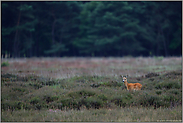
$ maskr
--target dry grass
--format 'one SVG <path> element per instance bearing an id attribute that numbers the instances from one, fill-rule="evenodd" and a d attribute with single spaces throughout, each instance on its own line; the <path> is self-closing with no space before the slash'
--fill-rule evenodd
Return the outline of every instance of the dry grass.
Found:
<path id="1" fill-rule="evenodd" d="M 103 109 L 92 109 L 88 110 L 84 108 L 78 111 L 79 110 L 59 110 L 55 109 L 45 110 L 37 111 L 39 110 L 32 110 L 28 111 L 24 110 L 15 111 L 11 112 L 12 111 L 6 111 L 2 112 L 2 121 L 9 122 L 18 122 L 16 121 L 23 122 L 33 122 L 38 121 L 43 122 L 47 121 L 52 122 L 65 122 L 63 121 L 71 122 L 75 121 L 76 122 L 123 122 L 149 122 L 149 121 L 153 122 L 166 121 L 177 122 L 181 122 L 182 120 L 182 110 L 178 110 L 183 107 L 179 106 L 172 109 L 168 108 L 161 108 L 155 109 L 151 107 L 147 108 L 142 108 L 144 107 L 138 108 L 134 107 L 124 108 Z"/>
<path id="2" fill-rule="evenodd" d="M 148 73 L 149 72 L 157 72 L 161 74 L 163 74 L 170 71 L 183 69 L 182 68 L 182 58 L 180 57 L 172 57 L 168 58 L 158 57 L 151 58 L 153 57 L 142 58 L 144 57 L 131 58 L 125 57 L 127 58 L 114 58 L 110 57 L 112 58 L 32 58 L 10 59 L 3 59 L 2 62 L 4 62 L 8 61 L 9 65 L 8 67 L 3 67 L 1 72 L 4 73 L 9 73 L 21 75 L 33 74 L 48 77 L 58 78 L 60 79 L 64 78 L 68 78 L 76 76 L 87 75 L 110 76 L 127 75 L 127 74 L 132 77 L 136 77 L 141 76 Z"/>

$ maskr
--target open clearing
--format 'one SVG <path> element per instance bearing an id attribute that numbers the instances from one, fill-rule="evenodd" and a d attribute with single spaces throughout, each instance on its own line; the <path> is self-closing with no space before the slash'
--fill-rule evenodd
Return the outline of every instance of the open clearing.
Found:
<path id="1" fill-rule="evenodd" d="M 10 64 L 1 68 L 1 109 L 2 107 L 1 120 L 4 121 L 59 121 L 104 121 L 109 122 L 114 121 L 119 122 L 132 121 L 139 121 L 143 122 L 148 121 L 178 121 L 178 122 L 182 121 L 182 57 L 170 57 L 166 58 L 162 57 L 146 57 L 148 58 L 139 57 L 133 58 L 134 57 L 113 58 L 108 58 L 32 58 L 10 59 L 1 59 L 2 63 L 8 62 Z M 128 92 L 119 75 L 128 75 L 128 82 L 137 82 L 142 84 L 142 91 Z"/>

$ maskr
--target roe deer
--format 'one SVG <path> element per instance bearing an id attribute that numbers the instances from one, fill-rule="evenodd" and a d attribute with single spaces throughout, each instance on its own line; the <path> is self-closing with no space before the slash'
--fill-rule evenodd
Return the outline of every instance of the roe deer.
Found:
<path id="1" fill-rule="evenodd" d="M 123 78 L 123 81 L 125 85 L 127 88 L 127 90 L 141 90 L 142 86 L 140 83 L 129 83 L 127 82 L 127 78 L 122 76 L 119 77 Z"/>

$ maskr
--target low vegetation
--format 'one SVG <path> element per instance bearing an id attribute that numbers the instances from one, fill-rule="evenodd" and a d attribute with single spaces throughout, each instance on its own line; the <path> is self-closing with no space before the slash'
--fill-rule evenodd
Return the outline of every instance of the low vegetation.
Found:
<path id="1" fill-rule="evenodd" d="M 4 67 L 9 66 L 9 63 L 7 62 L 2 62 L 1 65 L 1 67 Z"/>
<path id="2" fill-rule="evenodd" d="M 128 91 L 120 76 L 106 76 L 88 75 L 76 76 L 68 78 L 59 79 L 28 74 L 24 76 L 17 74 L 13 74 L 7 73 L 1 74 L 1 102 L 2 120 L 3 122 L 12 121 L 16 122 L 27 121 L 31 122 L 36 121 L 107 121 L 109 122 L 114 121 L 118 122 L 133 121 L 156 121 L 163 120 L 182 121 L 182 70 L 175 70 L 161 74 L 151 72 L 139 77 L 132 76 L 127 78 L 129 83 L 137 82 L 142 84 L 142 90 L 138 91 Z"/>
<path id="3" fill-rule="evenodd" d="M 143 86 L 142 91 L 128 91 L 120 78 L 117 80 L 113 78 L 94 76 L 88 76 L 76 77 L 68 79 L 57 79 L 53 80 L 36 76 L 32 76 L 20 77 L 15 75 L 9 74 L 5 74 L 0 77 L 2 78 L 1 83 L 2 89 L 1 106 L 3 112 L 6 111 L 39 110 L 53 109 L 54 110 L 59 109 L 60 111 L 65 110 L 65 111 L 72 110 L 81 110 L 83 106 L 87 109 L 92 109 L 115 108 L 120 107 L 125 108 L 129 107 L 138 108 L 150 108 L 154 109 L 161 108 L 169 108 L 180 107 L 182 104 L 182 88 L 181 71 L 176 71 L 163 75 L 159 76 L 142 78 L 141 82 Z M 8 119 L 3 119 L 3 121 L 8 121 Z M 139 79 L 137 78 L 130 78 L 133 79 Z"/>
<path id="4" fill-rule="evenodd" d="M 157 122 L 181 122 L 182 120 L 182 110 L 179 110 L 183 107 L 179 106 L 171 109 L 164 108 L 160 108 L 156 109 L 150 107 L 148 108 L 141 107 L 139 108 L 134 107 L 128 108 L 127 107 L 123 108 L 122 107 L 110 109 L 104 108 L 96 109 L 92 109 L 88 110 L 83 107 L 80 112 L 80 110 L 71 110 L 65 111 L 55 109 L 43 110 L 26 110 L 22 109 L 14 111 L 4 111 L 1 113 L 2 117 L 2 121 L 6 121 L 9 122 L 14 121 L 25 122 L 29 121 L 30 122 L 39 122 L 37 121 L 44 122 L 74 122 L 103 122 L 150 122 L 148 121 Z"/>

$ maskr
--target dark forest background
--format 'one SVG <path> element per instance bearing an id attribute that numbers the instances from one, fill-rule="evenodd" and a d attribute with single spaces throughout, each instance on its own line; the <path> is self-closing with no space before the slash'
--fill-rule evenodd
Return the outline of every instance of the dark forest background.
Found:
<path id="1" fill-rule="evenodd" d="M 1 54 L 3 55 L 7 54 L 11 57 L 39 57 L 54 56 L 58 57 L 71 56 L 98 56 L 96 57 L 105 56 L 182 56 L 182 1 L 168 2 L 137 2 L 127 1 L 129 2 L 121 1 L 104 1 L 100 2 L 94 1 L 88 2 L 78 1 L 70 2 L 66 1 L 56 2 L 7 2 L 1 1 Z"/>

